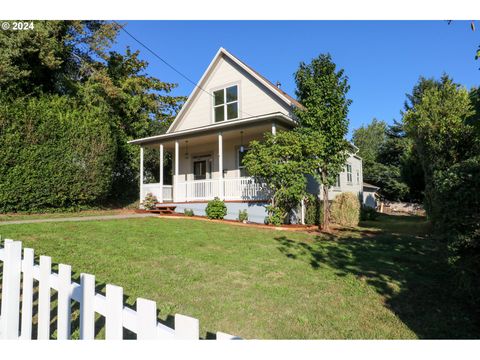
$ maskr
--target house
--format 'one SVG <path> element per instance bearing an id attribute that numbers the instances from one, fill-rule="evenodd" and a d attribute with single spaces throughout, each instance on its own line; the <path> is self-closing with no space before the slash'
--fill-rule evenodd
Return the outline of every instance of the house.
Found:
<path id="1" fill-rule="evenodd" d="M 363 183 L 363 189 L 362 193 L 363 201 L 364 206 L 370 207 L 374 209 L 376 209 L 378 205 L 378 191 L 380 188 L 374 185 L 364 182 Z"/>
<path id="2" fill-rule="evenodd" d="M 140 197 L 142 201 L 147 193 L 155 194 L 159 202 L 169 205 L 175 204 L 177 211 L 182 212 L 186 209 L 192 209 L 198 215 L 202 215 L 208 201 L 217 196 L 225 201 L 228 211 L 227 218 L 235 219 L 238 215 L 239 210 L 247 209 L 250 221 L 263 222 L 266 215 L 265 206 L 269 201 L 269 193 L 263 184 L 258 183 L 247 174 L 242 164 L 243 155 L 247 152 L 249 141 L 256 139 L 261 140 L 264 133 L 293 129 L 297 124 L 294 115 L 294 108 L 303 106 L 297 101 L 243 62 L 224 49 L 220 48 L 186 102 L 165 134 L 129 141 L 141 146 L 140 158 Z M 162 170 L 160 170 L 160 183 L 144 184 L 143 167 L 143 148 L 159 149 L 160 169 L 164 166 L 164 152 L 170 152 L 173 157 L 173 179 L 168 186 Z M 352 153 L 349 157 L 344 171 L 339 175 L 337 185 L 330 190 L 331 198 L 342 192 L 348 191 L 356 193 L 361 197 L 362 187 L 362 163 L 361 158 Z M 320 187 L 312 178 L 309 182 L 309 191 L 321 195 Z"/>

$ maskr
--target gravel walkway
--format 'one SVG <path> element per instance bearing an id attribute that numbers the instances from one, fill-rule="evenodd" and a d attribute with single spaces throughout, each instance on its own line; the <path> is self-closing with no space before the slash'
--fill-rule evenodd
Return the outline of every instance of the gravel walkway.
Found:
<path id="1" fill-rule="evenodd" d="M 89 216 L 77 217 L 55 218 L 40 219 L 22 220 L 0 221 L 0 225 L 25 224 L 39 223 L 60 222 L 70 222 L 85 221 L 104 220 L 127 219 L 134 218 L 155 217 L 159 216 L 155 214 L 145 213 L 140 214 L 127 214 L 109 215 Z"/>

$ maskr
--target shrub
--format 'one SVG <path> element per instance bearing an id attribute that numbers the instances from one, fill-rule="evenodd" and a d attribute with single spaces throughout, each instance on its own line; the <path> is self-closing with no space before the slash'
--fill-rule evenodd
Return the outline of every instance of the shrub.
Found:
<path id="1" fill-rule="evenodd" d="M 147 193 L 145 197 L 143 202 L 141 204 L 145 210 L 151 210 L 155 208 L 155 205 L 158 201 L 156 197 L 151 193 Z"/>
<path id="2" fill-rule="evenodd" d="M 209 219 L 222 219 L 226 216 L 227 212 L 227 208 L 224 202 L 217 197 L 216 196 L 213 200 L 209 201 L 205 210 L 206 214 Z"/>
<path id="3" fill-rule="evenodd" d="M 305 225 L 320 225 L 323 214 L 323 208 L 322 203 L 318 196 L 312 195 L 311 194 L 306 197 L 304 204 L 305 204 Z"/>
<path id="4" fill-rule="evenodd" d="M 238 219 L 239 222 L 244 222 L 248 221 L 248 213 L 246 209 L 242 210 L 239 210 L 239 214 Z"/>
<path id="5" fill-rule="evenodd" d="M 331 221 L 339 225 L 346 226 L 357 226 L 359 222 L 360 216 L 360 202 L 356 194 L 349 192 L 345 192 L 347 193 L 342 193 L 336 196 L 332 203 L 331 210 Z"/>
<path id="6" fill-rule="evenodd" d="M 184 211 L 184 215 L 187 216 L 192 217 L 190 216 L 194 216 L 194 211 L 191 209 L 185 209 Z"/>
<path id="7" fill-rule="evenodd" d="M 265 224 L 275 225 L 278 226 L 283 224 L 284 223 L 286 214 L 283 209 L 271 205 L 267 205 L 266 208 L 268 212 L 268 216 L 265 219 Z"/>
<path id="8" fill-rule="evenodd" d="M 437 235 L 444 238 L 447 242 L 449 250 L 449 260 L 457 271 L 460 288 L 467 294 L 474 303 L 479 303 L 480 293 L 480 195 L 480 155 L 458 163 L 443 171 L 437 171 L 434 175 L 431 218 Z"/>
<path id="9" fill-rule="evenodd" d="M 379 215 L 379 214 L 374 208 L 366 206 L 363 206 L 361 209 L 361 220 L 364 221 L 373 221 L 377 219 Z"/>
<path id="10" fill-rule="evenodd" d="M 46 95 L 40 98 L 30 97 L 18 98 L 12 101 L 0 98 L 0 212 L 39 211 L 73 208 L 78 209 L 96 205 L 105 200 L 110 192 L 113 179 L 116 149 L 116 145 L 113 139 L 108 109 L 101 105 L 83 104 L 76 100 L 67 96 L 54 96 Z"/>

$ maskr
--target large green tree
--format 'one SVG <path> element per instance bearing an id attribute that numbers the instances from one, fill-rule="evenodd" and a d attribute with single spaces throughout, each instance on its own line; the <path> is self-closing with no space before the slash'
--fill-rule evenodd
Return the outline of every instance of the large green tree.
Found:
<path id="1" fill-rule="evenodd" d="M 349 121 L 347 117 L 351 100 L 346 97 L 350 87 L 343 69 L 338 69 L 329 54 L 322 54 L 308 63 L 302 62 L 295 74 L 296 90 L 297 97 L 303 106 L 295 109 L 295 113 L 299 120 L 300 127 L 298 131 L 305 134 L 310 150 L 307 158 L 310 162 L 311 173 L 322 186 L 323 198 L 323 216 L 322 227 L 325 231 L 329 230 L 330 213 L 329 208 L 328 189 L 335 184 L 337 174 L 344 168 L 349 149 L 349 145 L 345 138 L 348 130 Z"/>
<path id="2" fill-rule="evenodd" d="M 99 177 L 109 176 L 108 182 L 109 188 L 107 196 L 102 192 L 101 199 L 120 200 L 133 199 L 138 193 L 138 147 L 127 144 L 128 140 L 164 132 L 183 102 L 184 98 L 170 95 L 176 84 L 166 83 L 147 74 L 148 63 L 142 60 L 138 51 L 134 52 L 127 48 L 124 53 L 110 51 L 120 27 L 115 23 L 103 21 L 35 21 L 35 31 L 0 31 L 0 97 L 5 104 L 14 103 L 20 106 L 27 106 L 30 102 L 19 102 L 19 99 L 37 99 L 42 103 L 48 103 L 50 96 L 63 96 L 66 103 L 90 109 L 93 113 L 100 109 L 105 116 L 101 117 L 109 130 L 110 142 L 114 161 L 110 172 L 96 172 Z M 158 157 L 153 154 L 147 154 L 147 162 L 146 172 L 158 173 Z M 67 118 L 71 117 L 72 107 L 67 106 L 63 109 L 57 109 L 55 116 Z M 61 160 L 51 155 L 52 165 Z M 43 120 L 55 122 L 45 115 Z M 45 191 L 54 191 L 54 188 L 46 187 Z M 87 137 L 83 137 L 84 142 L 89 141 Z M 157 169 L 153 171 L 149 166 Z M 29 210 L 25 208 L 17 210 Z"/>
<path id="3" fill-rule="evenodd" d="M 271 203 L 269 209 L 270 222 L 276 223 L 283 221 L 292 210 L 297 207 L 302 198 L 306 195 L 306 179 L 304 174 L 307 172 L 306 167 L 306 144 L 303 140 L 301 134 L 293 131 L 281 131 L 274 135 L 266 133 L 263 141 L 255 141 L 250 142 L 248 151 L 243 158 L 243 162 L 249 174 L 255 178 L 261 183 L 266 184 L 271 194 Z"/>

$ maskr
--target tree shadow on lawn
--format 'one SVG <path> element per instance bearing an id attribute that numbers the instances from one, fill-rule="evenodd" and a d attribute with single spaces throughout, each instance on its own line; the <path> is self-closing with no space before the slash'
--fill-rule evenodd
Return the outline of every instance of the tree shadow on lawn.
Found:
<path id="1" fill-rule="evenodd" d="M 454 283 L 446 259 L 446 248 L 443 244 L 419 235 L 414 236 L 383 231 L 374 235 L 369 231 L 364 234 L 362 229 L 349 229 L 348 233 L 359 232 L 360 238 L 354 236 L 342 237 L 318 235 L 310 242 L 303 242 L 292 240 L 285 236 L 276 237 L 279 251 L 291 260 L 308 262 L 313 269 L 328 267 L 335 269 L 338 276 L 353 275 L 372 286 L 384 299 L 385 306 L 395 313 L 419 338 L 439 339 L 460 338 L 480 338 L 480 327 L 474 311 L 466 307 L 460 298 L 455 297 Z"/>

